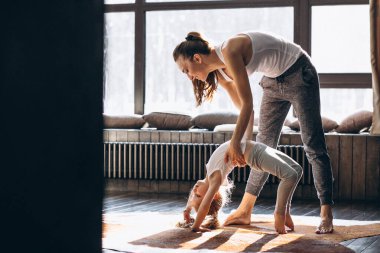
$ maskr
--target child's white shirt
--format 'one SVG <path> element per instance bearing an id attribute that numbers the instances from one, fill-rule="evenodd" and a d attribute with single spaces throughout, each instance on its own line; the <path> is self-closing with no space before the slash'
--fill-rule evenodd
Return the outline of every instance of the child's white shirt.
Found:
<path id="1" fill-rule="evenodd" d="M 207 173 L 207 177 L 210 177 L 215 171 L 220 170 L 222 177 L 222 185 L 225 186 L 228 184 L 227 177 L 229 174 L 234 168 L 234 167 L 231 162 L 231 158 L 226 164 L 224 161 L 224 157 L 231 141 L 227 141 L 219 146 L 212 154 L 206 166 Z M 243 154 L 244 154 L 246 146 L 246 142 L 244 140 L 241 144 L 241 149 Z"/>

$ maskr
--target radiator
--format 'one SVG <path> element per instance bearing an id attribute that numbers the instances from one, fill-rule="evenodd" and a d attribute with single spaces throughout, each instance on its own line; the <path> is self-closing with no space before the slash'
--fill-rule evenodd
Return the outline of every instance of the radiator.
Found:
<path id="1" fill-rule="evenodd" d="M 104 178 L 125 179 L 171 180 L 182 181 L 194 181 L 205 177 L 205 166 L 212 153 L 220 145 L 209 143 L 166 143 L 122 142 L 104 142 Z M 299 145 L 281 145 L 277 148 L 291 157 L 303 167 L 304 173 L 303 177 L 300 182 L 302 184 L 312 184 L 312 180 L 311 167 L 307 160 L 303 147 Z M 236 182 L 246 182 L 251 168 L 247 167 L 234 169 L 229 177 Z M 271 175 L 267 181 L 267 184 L 278 184 L 278 179 Z"/>

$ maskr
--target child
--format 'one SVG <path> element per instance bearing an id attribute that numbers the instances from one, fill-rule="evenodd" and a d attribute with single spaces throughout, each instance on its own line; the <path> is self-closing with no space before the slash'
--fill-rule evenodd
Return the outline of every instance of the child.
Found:
<path id="1" fill-rule="evenodd" d="M 277 150 L 260 143 L 249 140 L 241 142 L 241 146 L 246 163 L 253 169 L 267 172 L 281 179 L 280 183 L 278 187 L 276 205 L 274 214 L 276 231 L 281 234 L 286 234 L 285 225 L 294 231 L 294 226 L 290 214 L 290 206 L 292 197 L 295 189 L 303 173 L 302 167 L 296 162 L 285 154 Z M 202 180 L 198 180 L 194 187 L 192 188 L 186 208 L 184 212 L 184 218 L 187 224 L 191 222 L 190 214 L 192 207 L 197 211 L 197 215 L 192 226 L 192 231 L 199 232 L 205 232 L 210 230 L 205 226 L 201 226 L 207 214 L 212 215 L 217 225 L 217 213 L 223 204 L 222 191 L 220 191 L 220 186 L 228 186 L 228 182 L 227 177 L 234 167 L 229 160 L 228 164 L 224 162 L 224 155 L 229 146 L 229 141 L 219 146 L 213 153 L 206 166 L 206 178 Z M 252 128 L 249 123 L 249 135 Z M 252 114 L 250 122 L 254 116 Z"/>

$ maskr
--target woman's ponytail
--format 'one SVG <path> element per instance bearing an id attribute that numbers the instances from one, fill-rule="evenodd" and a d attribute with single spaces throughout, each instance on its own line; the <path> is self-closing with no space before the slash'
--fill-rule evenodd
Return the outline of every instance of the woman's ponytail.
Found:
<path id="1" fill-rule="evenodd" d="M 195 53 L 209 55 L 211 52 L 211 48 L 208 41 L 202 37 L 201 33 L 195 32 L 189 32 L 186 37 L 184 41 L 177 45 L 173 52 L 173 57 L 176 62 L 180 55 L 186 59 L 192 60 Z M 201 105 L 205 100 L 211 100 L 215 91 L 217 88 L 217 76 L 216 71 L 214 71 L 209 73 L 209 74 L 205 81 L 201 81 L 196 79 L 192 80 L 194 93 L 196 101 L 197 106 Z"/>

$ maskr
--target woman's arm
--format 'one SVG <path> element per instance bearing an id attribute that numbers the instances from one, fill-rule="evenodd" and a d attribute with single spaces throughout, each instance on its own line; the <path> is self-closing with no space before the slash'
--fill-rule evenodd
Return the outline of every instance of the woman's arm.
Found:
<path id="1" fill-rule="evenodd" d="M 209 178 L 209 187 L 198 209 L 197 213 L 196 218 L 192 227 L 192 231 L 196 232 L 201 231 L 199 232 L 204 232 L 209 231 L 209 229 L 201 228 L 201 225 L 209 211 L 211 203 L 219 189 L 221 184 L 221 175 L 220 171 L 215 171 Z"/>
<path id="2" fill-rule="evenodd" d="M 218 82 L 222 88 L 226 90 L 228 94 L 236 108 L 237 108 L 240 112 L 242 104 L 239 96 L 236 89 L 235 85 L 232 81 L 228 81 L 224 80 L 223 76 L 219 75 L 218 76 Z"/>
<path id="3" fill-rule="evenodd" d="M 232 136 L 230 146 L 228 150 L 225 159 L 226 163 L 230 158 L 233 164 L 241 166 L 245 165 L 245 161 L 240 147 L 240 143 L 247 128 L 251 115 L 253 111 L 253 101 L 252 94 L 248 77 L 245 67 L 241 45 L 239 39 L 230 39 L 226 45 L 223 51 L 226 66 L 233 78 L 237 95 L 240 100 L 240 113 L 236 125 L 236 127 Z"/>
<path id="4" fill-rule="evenodd" d="M 252 140 L 253 132 L 253 127 L 254 115 L 254 111 L 252 111 L 247 127 L 243 137 L 243 140 Z"/>
<path id="5" fill-rule="evenodd" d="M 241 102 L 236 89 L 234 86 L 235 84 L 231 81 L 227 81 L 222 77 L 224 76 L 218 76 L 218 81 L 221 87 L 227 91 L 227 93 L 233 102 L 236 107 L 240 112 L 241 106 Z M 251 140 L 252 139 L 254 120 L 254 110 L 253 110 L 247 127 L 243 137 L 243 139 L 247 140 Z"/>

